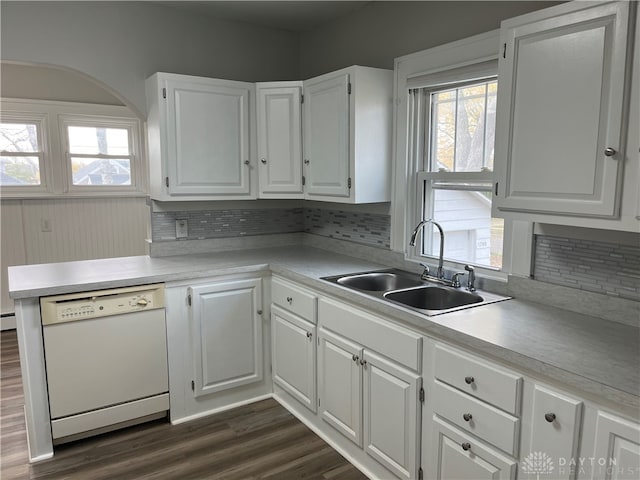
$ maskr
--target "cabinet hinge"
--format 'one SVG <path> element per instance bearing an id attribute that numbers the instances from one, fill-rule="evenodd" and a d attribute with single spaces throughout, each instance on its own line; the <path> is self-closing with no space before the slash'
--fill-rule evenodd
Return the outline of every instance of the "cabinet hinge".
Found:
<path id="1" fill-rule="evenodd" d="M 302 94 L 301 97 L 301 103 L 304 103 L 304 94 Z"/>
<path id="2" fill-rule="evenodd" d="M 169 177 L 165 177 L 165 183 L 166 187 L 169 187 Z"/>
<path id="3" fill-rule="evenodd" d="M 419 401 L 422 403 L 424 403 L 425 399 L 425 392 L 424 388 L 420 388 L 419 395 Z"/>
<path id="4" fill-rule="evenodd" d="M 352 180 L 350 176 L 348 179 L 347 186 L 348 184 L 348 189 L 351 189 L 352 187 Z"/>
<path id="5" fill-rule="evenodd" d="M 507 45 L 505 42 L 503 45 L 503 58 L 506 59 L 506 51 Z"/>
<path id="6" fill-rule="evenodd" d="M 162 91 L 163 98 L 165 99 L 167 98 L 166 95 L 166 88 L 163 88 Z"/>
<path id="7" fill-rule="evenodd" d="M 194 393 L 195 391 L 195 382 L 193 379 L 191 382 L 191 388 Z"/>
<path id="8" fill-rule="evenodd" d="M 495 185 L 495 190 L 494 192 L 495 196 L 498 196 L 499 186 L 499 182 L 496 182 Z"/>
<path id="9" fill-rule="evenodd" d="M 348 86 L 348 94 L 351 94 L 352 92 L 352 85 L 349 81 Z"/>
<path id="10" fill-rule="evenodd" d="M 192 306 L 192 295 L 190 294 L 188 294 L 187 298 L 187 302 L 188 306 Z"/>
<path id="11" fill-rule="evenodd" d="M 304 186 L 306 184 L 306 180 L 305 176 L 302 176 L 302 185 Z"/>
<path id="12" fill-rule="evenodd" d="M 423 480 L 424 476 L 422 468 L 420 467 L 418 471 L 418 480 Z"/>
<path id="13" fill-rule="evenodd" d="M 320 402 L 321 404 L 319 396 L 318 399 L 318 407 L 320 407 Z"/>

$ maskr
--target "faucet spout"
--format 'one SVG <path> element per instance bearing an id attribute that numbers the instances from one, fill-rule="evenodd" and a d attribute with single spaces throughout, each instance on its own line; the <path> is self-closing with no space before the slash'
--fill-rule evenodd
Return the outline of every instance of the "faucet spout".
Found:
<path id="1" fill-rule="evenodd" d="M 412 233 L 410 241 L 410 246 L 415 246 L 417 236 L 420 231 L 426 224 L 431 223 L 437 227 L 439 231 L 440 237 L 440 242 L 439 257 L 437 275 L 438 279 L 443 279 L 444 277 L 443 259 L 444 245 L 444 232 L 440 224 L 432 219 L 428 219 L 420 222 L 415 228 Z"/>

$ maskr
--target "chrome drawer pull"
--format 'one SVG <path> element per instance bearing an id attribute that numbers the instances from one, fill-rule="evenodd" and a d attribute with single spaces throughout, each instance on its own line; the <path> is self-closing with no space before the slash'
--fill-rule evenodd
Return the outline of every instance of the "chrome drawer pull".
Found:
<path id="1" fill-rule="evenodd" d="M 463 443 L 462 442 L 461 446 L 464 451 L 467 451 L 471 449 L 471 444 L 467 442 Z"/>
<path id="2" fill-rule="evenodd" d="M 546 413 L 544 417 L 547 422 L 552 423 L 556 420 L 556 415 L 553 413 Z"/>
<path id="3" fill-rule="evenodd" d="M 467 422 L 471 421 L 473 417 L 472 414 L 468 413 L 464 413 L 466 414 L 463 414 L 463 419 Z"/>
<path id="4" fill-rule="evenodd" d="M 466 377 L 465 378 L 465 383 L 469 384 L 470 386 L 475 381 L 473 376 L 468 376 Z"/>

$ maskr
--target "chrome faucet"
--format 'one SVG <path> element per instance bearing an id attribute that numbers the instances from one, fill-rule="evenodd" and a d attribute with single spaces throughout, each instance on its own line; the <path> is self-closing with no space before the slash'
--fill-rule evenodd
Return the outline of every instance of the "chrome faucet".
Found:
<path id="1" fill-rule="evenodd" d="M 468 291 L 472 292 L 476 291 L 475 284 L 475 268 L 469 265 L 465 265 L 464 269 L 468 272 L 467 289 Z"/>
<path id="2" fill-rule="evenodd" d="M 417 236 L 420 231 L 427 223 L 431 223 L 437 227 L 439 231 L 440 235 L 440 245 L 438 266 L 437 273 L 437 278 L 442 280 L 444 277 L 443 259 L 444 247 L 444 233 L 441 225 L 432 219 L 428 219 L 420 222 L 415 228 L 411 236 L 410 242 L 410 246 L 415 246 Z"/>

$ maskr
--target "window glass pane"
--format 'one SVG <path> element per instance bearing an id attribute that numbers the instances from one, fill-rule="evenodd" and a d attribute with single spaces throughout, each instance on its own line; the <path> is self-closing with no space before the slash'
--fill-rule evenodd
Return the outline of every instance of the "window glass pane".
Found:
<path id="1" fill-rule="evenodd" d="M 444 257 L 449 260 L 500 269 L 502 266 L 502 249 L 504 222 L 502 219 L 492 219 L 491 214 L 491 192 L 437 189 L 433 191 L 434 202 L 432 218 L 441 225 L 445 234 Z M 422 250 L 428 255 L 438 257 L 440 245 L 440 236 L 437 228 L 426 225 L 425 232 L 433 232 L 431 239 L 431 247 L 429 252 L 429 244 L 426 234 Z"/>
<path id="2" fill-rule="evenodd" d="M 75 154 L 94 154 L 117 155 L 130 155 L 128 130 L 121 128 L 87 127 L 68 126 L 68 132 L 70 153 Z"/>
<path id="3" fill-rule="evenodd" d="M 476 172 L 486 168 L 493 169 L 493 154 L 497 81 L 483 82 L 477 84 L 431 93 L 431 128 L 430 171 Z"/>
<path id="4" fill-rule="evenodd" d="M 0 151 L 9 152 L 39 152 L 37 124 L 19 123 L 2 123 L 0 126 Z"/>
<path id="5" fill-rule="evenodd" d="M 124 186 L 131 185 L 131 167 L 129 159 L 107 159 L 85 158 L 72 157 L 71 161 L 73 181 L 73 185 L 92 185 L 115 186 Z"/>
<path id="6" fill-rule="evenodd" d="M 4 155 L 0 157 L 0 185 L 5 186 L 29 186 L 40 185 L 40 178 L 39 157 L 24 156 L 14 157 Z"/>

